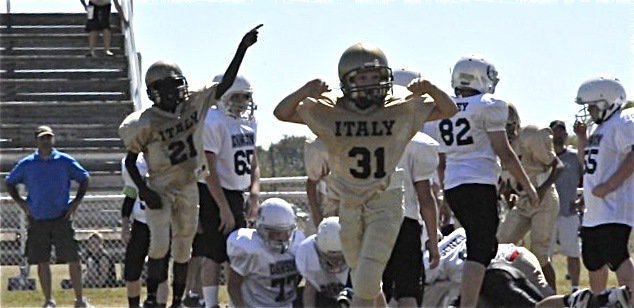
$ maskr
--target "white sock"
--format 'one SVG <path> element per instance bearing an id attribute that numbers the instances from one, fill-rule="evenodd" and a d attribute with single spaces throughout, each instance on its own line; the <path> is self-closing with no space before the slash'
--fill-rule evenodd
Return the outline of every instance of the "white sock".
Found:
<path id="1" fill-rule="evenodd" d="M 203 286 L 202 291 L 205 302 L 205 307 L 208 308 L 218 305 L 218 286 Z"/>

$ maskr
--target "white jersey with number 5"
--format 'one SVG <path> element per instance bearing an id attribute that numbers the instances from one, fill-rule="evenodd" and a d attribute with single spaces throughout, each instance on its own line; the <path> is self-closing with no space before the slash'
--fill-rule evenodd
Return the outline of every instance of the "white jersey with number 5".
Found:
<path id="1" fill-rule="evenodd" d="M 251 184 L 251 165 L 255 154 L 256 132 L 256 124 L 255 120 L 249 120 L 241 118 L 234 118 L 227 115 L 219 109 L 213 108 L 207 114 L 203 130 L 203 147 L 206 152 L 213 152 L 216 156 L 216 168 L 221 186 L 226 189 L 233 190 L 246 190 Z M 204 182 L 203 178 L 200 182 Z"/>
<path id="2" fill-rule="evenodd" d="M 634 226 L 634 176 L 629 176 L 619 187 L 602 198 L 594 196 L 591 192 L 598 185 L 604 183 L 623 163 L 628 154 L 634 151 L 634 109 L 630 108 L 615 113 L 606 121 L 600 125 L 593 124 L 589 126 L 587 131 L 588 139 L 584 152 L 585 170 L 583 179 L 584 187 L 584 199 L 587 211 L 584 215 L 582 226 L 590 227 L 608 223 L 619 223 Z"/>
<path id="3" fill-rule="evenodd" d="M 241 287 L 241 292 L 245 304 L 249 307 L 292 307 L 292 303 L 296 297 L 296 285 L 300 278 L 295 261 L 295 254 L 300 243 L 305 239 L 302 231 L 295 231 L 288 251 L 282 253 L 274 252 L 268 248 L 255 229 L 242 228 L 232 232 L 227 240 L 227 250 L 231 268 L 237 273 L 243 277 L 243 283 Z"/>
<path id="4" fill-rule="evenodd" d="M 446 153 L 445 189 L 453 188 L 463 184 L 487 184 L 496 185 L 501 171 L 500 163 L 493 149 L 487 133 L 505 131 L 508 112 L 508 106 L 506 102 L 495 98 L 489 94 L 484 94 L 467 97 L 460 97 L 454 98 L 459 110 L 452 118 L 438 121 L 438 134 L 442 152 Z"/>

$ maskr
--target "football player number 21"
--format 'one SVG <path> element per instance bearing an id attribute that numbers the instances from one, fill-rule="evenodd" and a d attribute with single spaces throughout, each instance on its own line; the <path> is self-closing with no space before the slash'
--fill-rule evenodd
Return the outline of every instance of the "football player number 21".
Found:
<path id="1" fill-rule="evenodd" d="M 191 134 L 187 137 L 185 142 L 181 140 L 177 140 L 173 142 L 168 145 L 168 149 L 170 152 L 169 158 L 172 165 L 175 165 L 185 161 L 189 158 L 196 157 L 197 153 L 193 140 L 193 135 Z"/>
<path id="2" fill-rule="evenodd" d="M 358 178 L 365 179 L 373 175 L 374 178 L 382 178 L 386 176 L 385 167 L 385 149 L 382 147 L 377 148 L 372 153 L 368 148 L 362 147 L 354 147 L 348 152 L 348 156 L 357 158 L 357 168 L 350 168 L 350 172 L 353 177 Z M 372 174 L 372 166 L 373 157 L 376 162 L 376 171 Z"/>
<path id="3" fill-rule="evenodd" d="M 439 122 L 439 128 L 440 134 L 444 142 L 447 146 L 451 146 L 454 142 L 459 146 L 473 144 L 474 142 L 472 136 L 466 136 L 470 129 L 470 125 L 469 121 L 465 118 L 458 118 L 454 124 L 451 120 L 445 119 Z"/>

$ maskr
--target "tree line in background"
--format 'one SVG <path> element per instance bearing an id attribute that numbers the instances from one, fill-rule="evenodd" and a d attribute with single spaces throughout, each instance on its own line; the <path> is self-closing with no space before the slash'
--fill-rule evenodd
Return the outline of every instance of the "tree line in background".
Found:
<path id="1" fill-rule="evenodd" d="M 261 171 L 261 177 L 277 177 L 300 176 L 306 175 L 304 165 L 304 145 L 307 138 L 302 136 L 286 136 L 278 142 L 271 144 L 268 150 L 264 150 L 262 147 L 258 147 L 258 155 Z M 576 137 L 571 130 L 569 134 L 568 144 L 576 148 Z M 625 109 L 634 107 L 634 101 L 628 101 L 623 108 Z"/>

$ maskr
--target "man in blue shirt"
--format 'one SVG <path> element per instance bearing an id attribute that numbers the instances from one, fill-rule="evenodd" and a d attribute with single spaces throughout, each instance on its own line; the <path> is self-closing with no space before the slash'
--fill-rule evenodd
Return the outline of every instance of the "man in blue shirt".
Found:
<path id="1" fill-rule="evenodd" d="M 39 126 L 35 133 L 38 149 L 32 154 L 20 160 L 6 178 L 7 190 L 13 199 L 26 215 L 29 222 L 27 234 L 26 253 L 29 264 L 37 264 L 40 283 L 45 297 L 44 307 L 55 307 L 55 302 L 51 297 L 51 281 L 50 262 L 51 246 L 55 245 L 57 261 L 69 264 L 69 271 L 76 297 L 75 307 L 86 307 L 89 303 L 82 297 L 81 266 L 79 262 L 78 245 L 75 240 L 70 218 L 79 205 L 87 189 L 89 181 L 89 174 L 74 158 L 53 148 L 54 140 L 54 132 L 49 126 Z M 71 180 L 78 182 L 79 186 L 75 199 L 70 200 L 69 195 Z M 28 193 L 26 200 L 21 197 L 16 187 L 17 184 L 24 184 Z"/>

